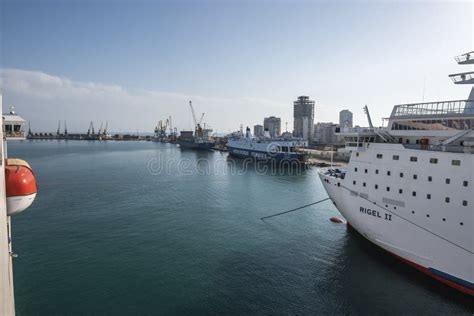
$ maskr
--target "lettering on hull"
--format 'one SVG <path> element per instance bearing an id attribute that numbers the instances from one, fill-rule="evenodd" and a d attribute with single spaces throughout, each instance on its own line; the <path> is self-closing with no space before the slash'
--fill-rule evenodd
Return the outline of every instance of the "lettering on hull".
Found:
<path id="1" fill-rule="evenodd" d="M 381 213 L 380 211 L 374 210 L 368 208 L 360 207 L 360 213 L 361 213 L 378 218 L 389 221 L 392 221 L 392 214 L 387 213 L 383 212 Z"/>

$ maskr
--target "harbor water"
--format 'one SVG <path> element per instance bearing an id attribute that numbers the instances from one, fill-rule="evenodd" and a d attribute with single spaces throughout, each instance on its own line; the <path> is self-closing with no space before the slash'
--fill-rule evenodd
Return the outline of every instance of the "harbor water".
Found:
<path id="1" fill-rule="evenodd" d="M 340 215 L 330 201 L 263 221 L 261 217 L 311 203 L 327 197 L 314 168 L 298 172 L 293 170 L 275 171 L 228 159 L 226 153 L 182 150 L 175 145 L 150 142 L 25 141 L 8 143 L 8 156 L 26 159 L 35 171 L 39 191 L 35 203 L 26 211 L 12 219 L 13 250 L 19 255 L 14 261 L 16 308 L 18 315 L 47 315 L 222 314 L 430 314 L 434 315 L 473 314 L 474 307 L 471 299 L 413 270 L 369 243 L 345 225 L 331 223 L 328 218 Z"/>

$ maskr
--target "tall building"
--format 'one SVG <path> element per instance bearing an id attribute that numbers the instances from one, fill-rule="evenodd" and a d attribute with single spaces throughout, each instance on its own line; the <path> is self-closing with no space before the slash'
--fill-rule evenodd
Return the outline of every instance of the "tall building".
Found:
<path id="1" fill-rule="evenodd" d="M 348 127 L 352 128 L 353 126 L 353 114 L 351 111 L 347 110 L 341 110 L 339 114 L 339 124 L 341 128 Z"/>
<path id="2" fill-rule="evenodd" d="M 305 140 L 312 140 L 314 131 L 314 110 L 315 102 L 314 100 L 310 100 L 308 96 L 299 96 L 297 100 L 294 103 L 294 129 L 293 133 L 295 137 L 299 137 Z"/>
<path id="3" fill-rule="evenodd" d="M 281 132 L 281 119 L 273 116 L 265 118 L 264 119 L 264 129 L 269 131 L 269 133 L 271 137 L 275 137 L 280 136 Z"/>
<path id="4" fill-rule="evenodd" d="M 264 135 L 264 129 L 263 125 L 254 125 L 254 136 L 256 137 L 260 137 Z"/>
<path id="5" fill-rule="evenodd" d="M 331 122 L 327 123 L 326 123 L 319 122 L 314 125 L 314 142 L 318 143 L 319 144 L 330 145 L 337 144 L 341 143 L 341 138 L 337 135 L 336 134 L 336 128 L 340 127 L 338 125 Z"/>

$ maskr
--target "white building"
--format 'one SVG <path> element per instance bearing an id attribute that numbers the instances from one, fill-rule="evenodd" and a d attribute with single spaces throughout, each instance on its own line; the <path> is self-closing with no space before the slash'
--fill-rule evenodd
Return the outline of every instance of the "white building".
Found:
<path id="1" fill-rule="evenodd" d="M 340 144 L 341 140 L 339 136 L 337 135 L 336 134 L 336 130 L 340 127 L 336 124 L 331 122 L 319 122 L 314 125 L 314 142 L 320 144 L 330 145 L 335 144 Z"/>

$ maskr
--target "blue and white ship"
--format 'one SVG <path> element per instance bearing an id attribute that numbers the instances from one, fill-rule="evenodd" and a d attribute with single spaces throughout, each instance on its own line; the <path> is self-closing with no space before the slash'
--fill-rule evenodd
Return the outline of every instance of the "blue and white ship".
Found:
<path id="1" fill-rule="evenodd" d="M 294 138 L 288 133 L 282 137 L 272 138 L 269 135 L 267 131 L 264 137 L 252 137 L 249 126 L 247 127 L 245 136 L 242 131 L 232 134 L 228 139 L 227 147 L 229 155 L 241 158 L 251 158 L 260 161 L 268 161 L 300 163 L 302 164 L 306 163 L 308 156 L 302 149 L 308 145 L 307 142 L 299 138 Z"/>

